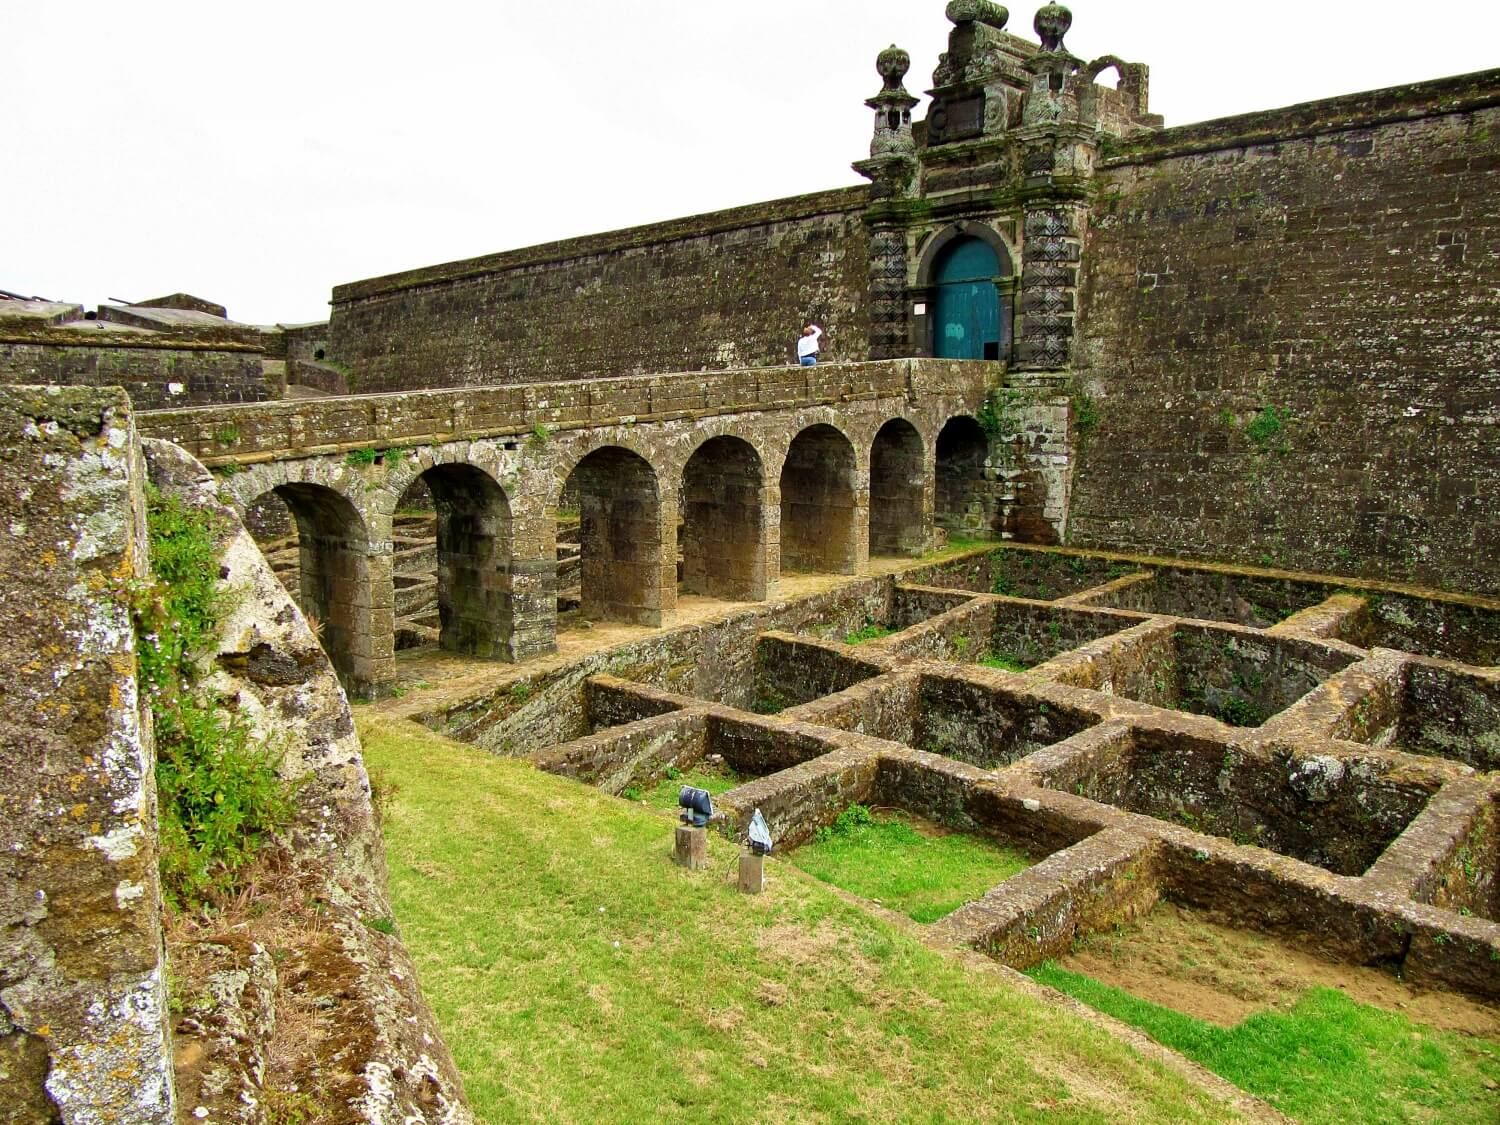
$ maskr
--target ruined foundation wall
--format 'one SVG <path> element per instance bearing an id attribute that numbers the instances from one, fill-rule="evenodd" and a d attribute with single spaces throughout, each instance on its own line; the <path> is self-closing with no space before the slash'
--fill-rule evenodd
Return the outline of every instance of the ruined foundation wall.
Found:
<path id="1" fill-rule="evenodd" d="M 1500 282 L 1500 70 L 1172 130 L 1125 147 L 1104 161 L 1084 255 L 1077 371 L 1080 390 L 1095 396 L 1099 421 L 1084 438 L 1072 496 L 1071 543 L 1410 581 L 1477 592 L 1500 591 L 1500 338 L 1494 324 L 1494 295 Z"/>
<path id="2" fill-rule="evenodd" d="M 859 214 L 866 203 L 864 190 L 852 187 L 467 260 L 335 287 L 330 327 L 330 355 L 349 369 L 350 390 L 357 393 L 540 381 L 793 363 L 796 332 L 809 318 L 825 326 L 823 359 L 856 360 L 867 358 L 867 235 Z"/>

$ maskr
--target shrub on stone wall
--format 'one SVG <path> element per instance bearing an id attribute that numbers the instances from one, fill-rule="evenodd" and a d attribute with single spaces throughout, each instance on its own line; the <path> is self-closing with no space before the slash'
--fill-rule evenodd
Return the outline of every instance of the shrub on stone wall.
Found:
<path id="1" fill-rule="evenodd" d="M 246 864 L 293 816 L 294 785 L 278 776 L 279 754 L 254 738 L 247 723 L 201 684 L 203 660 L 234 597 L 219 582 L 222 531 L 210 514 L 185 508 L 179 500 L 149 489 L 147 517 L 153 582 L 135 591 L 134 604 L 139 681 L 152 714 L 156 740 L 161 874 L 164 894 L 176 906 L 193 909 L 234 890 Z"/>

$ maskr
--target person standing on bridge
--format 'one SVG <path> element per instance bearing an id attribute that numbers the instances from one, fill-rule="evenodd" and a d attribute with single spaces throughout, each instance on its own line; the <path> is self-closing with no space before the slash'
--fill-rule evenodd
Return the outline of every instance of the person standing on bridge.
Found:
<path id="1" fill-rule="evenodd" d="M 816 366 L 820 345 L 820 340 L 823 330 L 815 324 L 808 324 L 803 330 L 797 342 L 798 363 L 803 366 Z"/>

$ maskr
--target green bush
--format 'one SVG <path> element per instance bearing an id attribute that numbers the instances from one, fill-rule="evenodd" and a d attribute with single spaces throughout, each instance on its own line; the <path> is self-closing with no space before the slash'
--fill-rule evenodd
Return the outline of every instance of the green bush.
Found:
<path id="1" fill-rule="evenodd" d="M 210 513 L 185 508 L 178 499 L 148 488 L 147 507 L 150 559 L 156 580 L 135 592 L 133 608 L 138 642 L 138 676 L 153 715 L 157 752 L 156 780 L 159 800 L 160 862 L 164 896 L 177 907 L 197 907 L 234 890 L 245 863 L 293 816 L 295 786 L 278 777 L 279 754 L 257 742 L 244 719 L 197 686 L 202 658 L 211 648 L 220 622 L 233 600 L 219 583 L 221 526 Z"/>

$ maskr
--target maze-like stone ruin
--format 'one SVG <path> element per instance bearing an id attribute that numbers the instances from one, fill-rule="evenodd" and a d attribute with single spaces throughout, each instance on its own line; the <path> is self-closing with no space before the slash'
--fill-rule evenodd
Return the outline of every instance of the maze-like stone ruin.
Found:
<path id="1" fill-rule="evenodd" d="M 665 778 L 716 763 L 737 783 L 716 797 L 726 831 L 742 840 L 755 808 L 768 818 L 780 853 L 795 852 L 852 805 L 880 806 L 1004 844 L 1031 864 L 930 926 L 931 940 L 969 945 L 1020 969 L 1066 953 L 1079 939 L 1145 915 L 1164 902 L 1354 964 L 1393 967 L 1414 983 L 1500 1001 L 1500 667 L 1500 606 L 1482 601 L 1236 568 L 1183 566 L 1041 548 L 982 550 L 783 610 L 784 624 L 743 635 L 739 676 L 696 693 L 661 689 L 662 666 L 641 652 L 614 654 L 609 671 L 579 679 L 583 736 L 530 750 L 537 766 L 632 797 Z"/>

